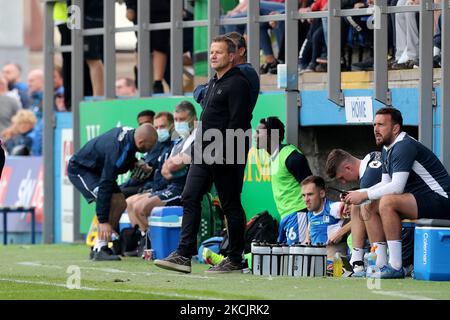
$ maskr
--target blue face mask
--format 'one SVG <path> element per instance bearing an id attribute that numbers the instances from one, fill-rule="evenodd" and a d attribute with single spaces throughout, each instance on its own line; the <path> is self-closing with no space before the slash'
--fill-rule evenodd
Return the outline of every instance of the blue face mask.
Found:
<path id="1" fill-rule="evenodd" d="M 185 121 L 181 121 L 179 122 L 175 122 L 175 129 L 181 136 L 185 137 L 189 136 L 190 132 L 189 123 Z"/>
<path id="2" fill-rule="evenodd" d="M 158 142 L 163 142 L 167 141 L 170 137 L 169 130 L 167 129 L 159 129 L 157 130 L 158 138 Z"/>

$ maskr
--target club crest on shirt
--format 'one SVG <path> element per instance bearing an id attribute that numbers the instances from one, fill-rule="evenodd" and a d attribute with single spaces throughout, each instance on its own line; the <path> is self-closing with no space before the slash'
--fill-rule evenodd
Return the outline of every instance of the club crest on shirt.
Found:
<path id="1" fill-rule="evenodd" d="M 373 161 L 369 163 L 369 167 L 372 168 L 376 169 L 380 167 L 381 167 L 382 163 L 379 161 Z"/>

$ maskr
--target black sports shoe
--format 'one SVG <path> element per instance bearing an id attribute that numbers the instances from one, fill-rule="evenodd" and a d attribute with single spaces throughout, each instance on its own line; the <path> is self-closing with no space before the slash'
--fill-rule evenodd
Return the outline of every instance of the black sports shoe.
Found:
<path id="1" fill-rule="evenodd" d="M 104 246 L 98 251 L 94 251 L 92 260 L 95 261 L 119 261 L 122 259 L 117 255 L 115 255 L 111 249 L 106 246 Z"/>
<path id="2" fill-rule="evenodd" d="M 92 246 L 89 254 L 89 259 L 92 260 L 94 256 L 94 251 Z"/>
<path id="3" fill-rule="evenodd" d="M 190 273 L 191 271 L 191 259 L 187 257 L 182 256 L 175 251 L 169 255 L 169 256 L 164 259 L 156 259 L 154 262 L 155 265 L 161 268 L 173 271 L 181 272 L 186 273 Z"/>
<path id="4" fill-rule="evenodd" d="M 316 72 L 316 68 L 317 64 L 314 62 L 310 62 L 306 68 L 301 70 L 300 73 L 300 74 Z"/>
<path id="5" fill-rule="evenodd" d="M 414 67 L 414 62 L 413 60 L 409 60 L 404 63 L 400 63 L 396 62 L 392 64 L 392 69 L 395 70 L 413 69 Z"/>
<path id="6" fill-rule="evenodd" d="M 370 57 L 372 58 L 369 58 L 360 62 L 354 63 L 352 65 L 352 70 L 355 71 L 373 71 L 374 62 L 374 58 Z"/>
<path id="7" fill-rule="evenodd" d="M 441 54 L 434 56 L 433 59 L 433 67 L 436 68 L 440 68 L 441 66 Z"/>
<path id="8" fill-rule="evenodd" d="M 164 89 L 162 83 L 162 81 L 154 81 L 153 86 L 153 93 L 164 93 Z"/>
<path id="9" fill-rule="evenodd" d="M 121 255 L 121 249 L 120 240 L 118 239 L 112 241 L 112 248 L 111 248 L 114 255 Z"/>
<path id="10" fill-rule="evenodd" d="M 327 64 L 318 64 L 315 69 L 315 72 L 327 72 Z"/>
<path id="11" fill-rule="evenodd" d="M 232 261 L 227 257 L 222 261 L 222 262 L 215 266 L 214 266 L 207 270 L 205 272 L 209 274 L 213 274 L 232 273 L 242 273 L 244 268 L 245 268 L 242 262 L 237 263 Z"/>
<path id="12" fill-rule="evenodd" d="M 146 232 L 145 235 L 141 235 L 141 236 L 137 249 L 137 256 L 140 257 L 144 258 L 144 250 L 149 249 L 151 249 L 150 238 L 149 240 L 148 236 Z"/>
<path id="13" fill-rule="evenodd" d="M 273 74 L 276 74 L 277 72 L 277 68 L 278 62 L 279 61 L 275 60 L 274 61 L 270 63 L 266 63 L 262 65 L 261 64 L 260 70 L 260 74 L 265 74 L 269 72 Z"/>
<path id="14" fill-rule="evenodd" d="M 268 69 L 268 73 L 273 74 L 277 74 L 278 70 L 277 66 L 281 63 L 280 61 L 276 60 L 271 64 L 270 64 Z"/>

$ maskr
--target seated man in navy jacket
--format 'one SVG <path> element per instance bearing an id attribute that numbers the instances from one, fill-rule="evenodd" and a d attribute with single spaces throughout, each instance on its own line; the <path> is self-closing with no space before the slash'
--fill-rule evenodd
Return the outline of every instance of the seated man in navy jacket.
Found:
<path id="1" fill-rule="evenodd" d="M 145 124 L 135 129 L 124 127 L 114 128 L 91 140 L 72 156 L 69 162 L 68 169 L 69 179 L 89 203 L 96 201 L 96 212 L 99 224 L 98 237 L 92 255 L 92 260 L 120 260 L 119 256 L 115 255 L 108 247 L 108 243 L 112 238 L 113 231 L 117 228 L 121 214 L 126 208 L 125 198 L 116 182 L 118 175 L 137 168 L 136 152 L 149 152 L 157 141 L 157 132 L 151 124 Z"/>

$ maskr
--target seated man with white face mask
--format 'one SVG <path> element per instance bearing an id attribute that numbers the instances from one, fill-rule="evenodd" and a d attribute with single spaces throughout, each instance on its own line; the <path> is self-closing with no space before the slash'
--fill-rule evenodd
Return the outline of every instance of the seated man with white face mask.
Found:
<path id="1" fill-rule="evenodd" d="M 183 101 L 176 106 L 175 115 L 175 128 L 180 139 L 172 142 L 173 146 L 170 152 L 161 157 L 161 166 L 156 169 L 155 177 L 160 177 L 164 182 L 164 188 L 158 188 L 154 187 L 148 192 L 143 193 L 127 199 L 127 209 L 132 225 L 138 225 L 141 232 L 146 241 L 146 245 L 142 245 L 143 241 L 141 241 L 141 247 L 138 251 L 138 255 L 142 255 L 144 249 L 151 248 L 148 240 L 145 235 L 148 228 L 148 218 L 154 207 L 181 205 L 181 194 L 184 188 L 185 183 L 190 161 L 190 148 L 195 136 L 194 124 L 197 119 L 194 106 L 189 101 Z M 179 170 L 175 170 L 169 175 L 163 174 L 167 167 L 167 163 L 175 164 Z M 159 136 L 166 135 L 160 130 L 164 129 L 158 126 L 158 115 L 156 115 L 154 124 Z M 185 160 L 184 155 L 189 157 Z"/>
<path id="2" fill-rule="evenodd" d="M 162 165 L 169 156 L 175 143 L 171 138 L 174 133 L 174 116 L 169 112 L 159 112 L 154 119 L 154 128 L 156 129 L 158 136 L 158 141 L 155 147 L 157 151 L 146 155 L 145 161 L 152 170 L 151 176 L 144 180 L 144 184 L 140 188 L 140 192 L 127 198 L 127 212 L 132 226 L 138 226 L 141 233 L 140 251 L 143 251 L 147 242 L 146 232 L 148 227 L 147 218 L 136 213 L 135 206 L 138 203 L 143 199 L 148 198 L 149 194 L 151 195 L 168 187 L 168 183 L 161 174 Z M 138 254 L 140 253 L 138 249 Z"/>

